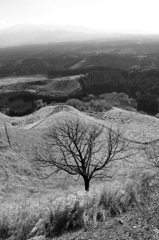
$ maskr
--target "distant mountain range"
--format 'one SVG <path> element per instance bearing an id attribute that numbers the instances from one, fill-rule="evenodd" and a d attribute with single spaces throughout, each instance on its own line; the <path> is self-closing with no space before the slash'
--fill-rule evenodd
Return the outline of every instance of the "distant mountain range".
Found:
<path id="1" fill-rule="evenodd" d="M 84 28 L 85 27 L 67 25 L 49 24 L 43 24 L 39 25 L 31 24 L 18 24 L 8 28 L 0 30 L 0 47 L 18 46 L 22 45 L 33 44 L 45 44 L 55 42 L 78 41 L 83 41 L 97 39 L 122 39 L 126 38 L 129 39 L 134 38 L 138 39 L 141 35 L 128 34 L 124 33 L 110 33 L 96 32 L 90 29 Z"/>
<path id="2" fill-rule="evenodd" d="M 26 44 L 44 44 L 52 42 L 74 41 L 79 41 L 88 40 L 94 38 L 96 34 L 92 31 L 86 28 L 82 27 L 78 27 L 67 25 L 59 25 L 45 24 L 41 25 L 25 24 L 17 24 L 19 25 L 12 26 L 8 28 L 0 30 L 0 47 L 15 46 Z"/>

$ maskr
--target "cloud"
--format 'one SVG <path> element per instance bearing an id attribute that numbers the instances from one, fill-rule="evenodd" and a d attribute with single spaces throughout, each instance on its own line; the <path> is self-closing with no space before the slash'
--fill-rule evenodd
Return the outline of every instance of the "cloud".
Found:
<path id="1" fill-rule="evenodd" d="M 4 25 L 7 24 L 6 20 L 2 19 L 1 21 L 0 19 L 0 24 L 3 24 L 1 25 L 5 24 Z"/>
<path id="2" fill-rule="evenodd" d="M 8 25 L 6 20 L 2 19 L 1 21 L 0 19 L 0 29 L 6 28 Z"/>

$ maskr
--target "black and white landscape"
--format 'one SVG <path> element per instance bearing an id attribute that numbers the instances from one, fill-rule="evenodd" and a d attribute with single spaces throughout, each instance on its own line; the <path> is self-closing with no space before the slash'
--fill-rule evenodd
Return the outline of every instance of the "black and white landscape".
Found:
<path id="1" fill-rule="evenodd" d="M 149 1 L 136 0 L 132 2 L 124 0 L 79 0 L 1 0 L 0 5 L 0 240 L 11 240 L 86 239 L 98 240 L 113 239 L 151 239 L 155 240 L 159 239 L 159 229 L 158 225 L 159 215 L 159 182 L 158 177 L 159 159 L 159 53 L 158 2 L 154 0 Z"/>

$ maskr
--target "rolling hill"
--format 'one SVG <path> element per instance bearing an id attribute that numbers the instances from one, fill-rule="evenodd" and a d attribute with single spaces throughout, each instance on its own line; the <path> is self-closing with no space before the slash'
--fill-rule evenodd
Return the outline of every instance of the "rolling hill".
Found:
<path id="1" fill-rule="evenodd" d="M 40 169 L 39 166 L 32 166 L 32 162 L 35 153 L 35 149 L 41 149 L 42 145 L 42 134 L 47 131 L 48 127 L 54 124 L 55 120 L 61 119 L 67 116 L 71 117 L 80 117 L 82 121 L 88 121 L 105 126 L 105 129 L 110 128 L 112 125 L 115 130 L 120 127 L 124 133 L 124 137 L 130 141 L 132 145 L 136 149 L 151 141 L 159 141 L 159 131 L 158 129 L 159 119 L 152 117 L 116 108 L 104 113 L 98 118 L 90 116 L 77 110 L 72 107 L 64 105 L 50 106 L 42 108 L 34 113 L 24 117 L 9 117 L 1 113 L 0 116 L 1 145 L 0 172 L 0 181 L 1 183 L 0 196 L 4 196 L 8 190 L 10 194 L 17 192 L 26 192 L 31 190 L 38 191 L 42 191 L 45 185 L 45 190 L 59 186 L 62 187 L 63 185 L 76 184 L 76 183 L 69 179 L 68 182 L 60 179 L 58 175 L 46 180 L 40 178 L 45 175 L 48 170 Z M 133 156 L 130 163 L 126 164 L 119 171 L 118 175 L 127 176 L 129 172 L 141 165 L 145 164 L 145 160 L 141 156 L 139 152 L 137 155 Z M 8 134 L 10 139 L 11 147 L 9 146 L 5 129 L 5 123 L 6 125 Z M 80 179 L 79 184 L 82 184 Z"/>

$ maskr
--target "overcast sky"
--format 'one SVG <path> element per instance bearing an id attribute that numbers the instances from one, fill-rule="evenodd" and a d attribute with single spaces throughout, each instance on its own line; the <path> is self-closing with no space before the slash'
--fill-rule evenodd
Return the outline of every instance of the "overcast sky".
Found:
<path id="1" fill-rule="evenodd" d="M 129 32 L 134 30 L 139 31 L 146 32 L 159 33 L 159 0 L 0 0 L 0 28 L 4 28 L 18 23 L 34 23 L 38 24 L 45 23 L 52 23 L 67 24 L 83 26 L 96 29 L 103 29 L 107 31 Z"/>

